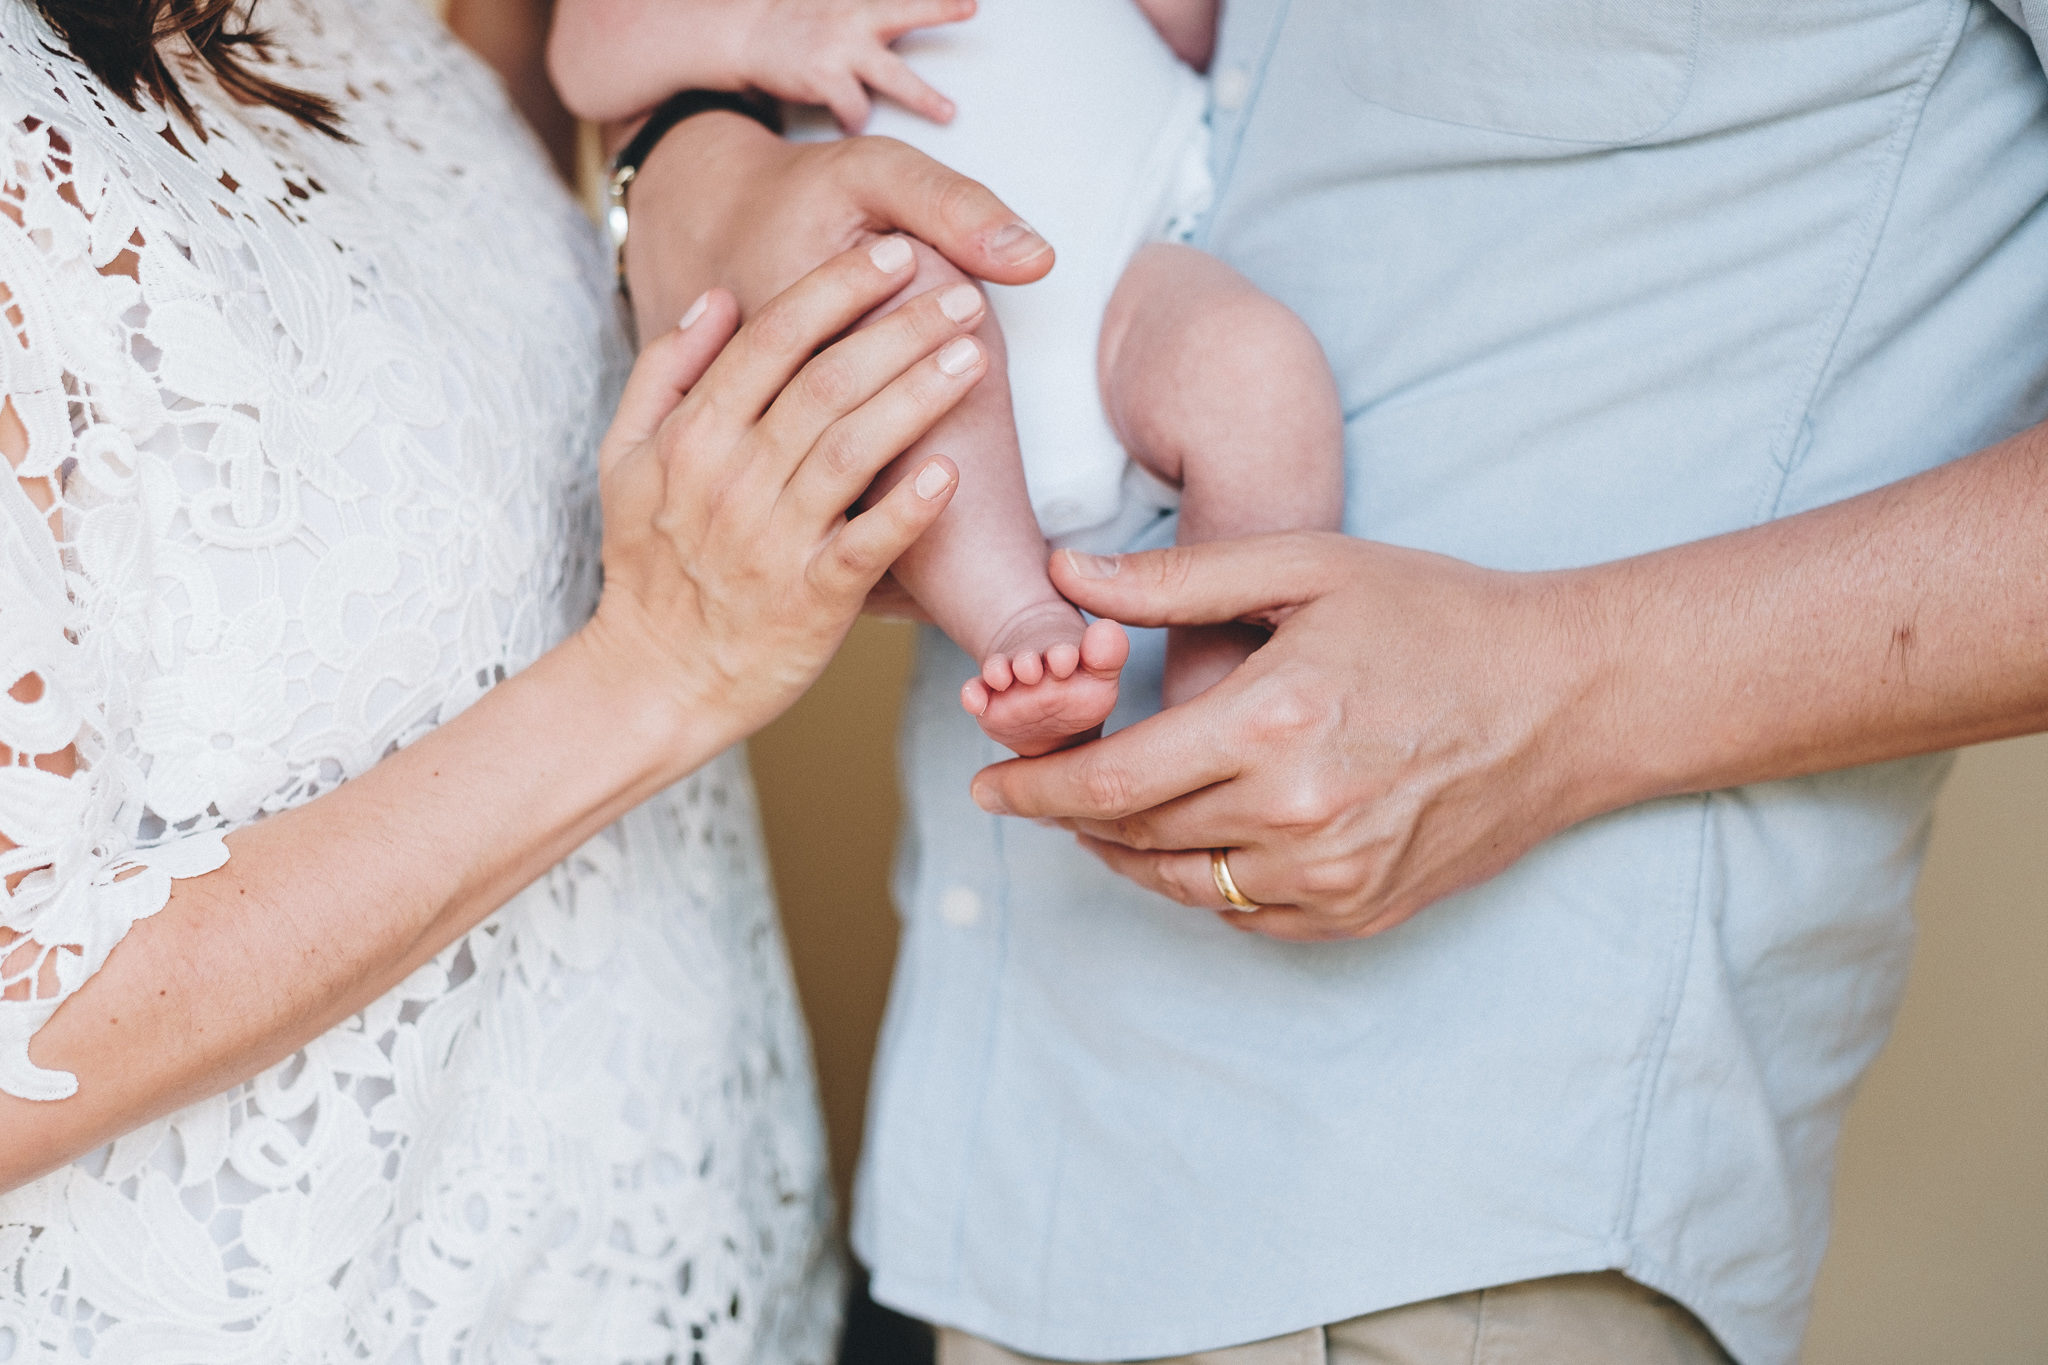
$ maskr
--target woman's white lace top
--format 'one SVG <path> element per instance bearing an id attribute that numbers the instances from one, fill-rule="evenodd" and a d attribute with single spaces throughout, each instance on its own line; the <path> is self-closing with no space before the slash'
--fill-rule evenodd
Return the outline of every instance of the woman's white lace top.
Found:
<path id="1" fill-rule="evenodd" d="M 68 56 L 24 0 L 0 0 L 0 388 L 29 437 L 26 456 L 0 490 L 0 835 L 0 1090 L 57 1101 L 77 1082 L 32 1060 L 34 1031 L 170 893 L 171 882 L 221 865 L 224 831 L 316 797 L 451 716 L 579 624 L 597 590 L 594 451 L 626 358 L 602 251 L 491 78 L 411 0 L 265 0 L 280 75 L 338 100 L 353 144 L 343 145 L 188 79 L 205 135 L 114 99 Z M 370 1009 L 254 1081 L 124 1137 L 89 1159 L 0 1198 L 0 1360 L 279 1365 L 284 1362 L 824 1362 L 835 1314 L 823 1157 L 809 1067 L 740 761 L 730 756 L 621 820 Z"/>

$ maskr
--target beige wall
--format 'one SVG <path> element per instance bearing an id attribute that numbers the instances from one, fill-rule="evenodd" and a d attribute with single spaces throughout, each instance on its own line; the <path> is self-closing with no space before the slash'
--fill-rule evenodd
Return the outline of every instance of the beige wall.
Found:
<path id="1" fill-rule="evenodd" d="M 1922 940 L 1902 1019 L 1852 1112 L 1843 1148 L 1836 1238 L 1824 1270 L 1806 1365 L 2044 1365 L 2048 1360 L 2048 838 L 2048 737 L 1977 749 L 1965 755 L 1942 803 L 1921 902 Z M 893 776 L 894 713 L 907 663 L 907 631 L 864 623 L 819 689 L 754 743 L 754 756 L 798 974 L 811 1019 L 840 1187 L 851 1169 L 894 935 L 884 882 L 896 809 Z"/>

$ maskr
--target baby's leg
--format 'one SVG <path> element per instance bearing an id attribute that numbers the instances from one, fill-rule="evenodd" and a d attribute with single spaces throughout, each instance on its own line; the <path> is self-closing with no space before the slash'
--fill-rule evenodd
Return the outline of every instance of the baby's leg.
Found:
<path id="1" fill-rule="evenodd" d="M 1101 726 L 1113 708 L 1128 644 L 1120 628 L 1105 621 L 1088 626 L 1077 610 L 1054 590 L 1047 573 L 1047 549 L 1029 503 L 1005 370 L 1005 349 L 993 316 L 984 319 L 975 336 L 989 351 L 989 373 L 967 397 L 879 477 L 862 504 L 869 505 L 906 473 L 936 453 L 950 456 L 960 471 L 958 487 L 944 516 L 894 565 L 894 575 L 946 633 L 982 665 L 980 674 L 963 688 L 963 703 L 990 736 L 1025 756 L 1051 751 Z M 901 301 L 930 289 L 969 283 L 966 276 L 936 252 L 918 243 L 917 278 L 878 317 Z"/>
<path id="2" fill-rule="evenodd" d="M 1321 348 L 1302 321 L 1216 258 L 1184 245 L 1153 245 L 1140 252 L 1122 277 L 1105 316 L 1100 357 L 1102 395 L 1111 424 L 1135 459 L 1156 475 L 1182 487 L 1178 540 L 1186 544 L 1265 532 L 1339 528 L 1342 510 L 1343 418 L 1335 384 Z M 1163 699 L 1170 705 L 1191 698 L 1228 674 L 1264 637 L 1253 627 L 1229 626 L 1170 631 Z"/>

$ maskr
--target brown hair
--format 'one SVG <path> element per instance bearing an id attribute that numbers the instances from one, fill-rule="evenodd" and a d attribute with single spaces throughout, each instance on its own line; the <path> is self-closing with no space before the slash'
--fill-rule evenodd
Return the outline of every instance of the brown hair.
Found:
<path id="1" fill-rule="evenodd" d="M 97 78 L 130 106 L 139 109 L 145 96 L 174 111 L 197 130 L 197 118 L 164 53 L 181 44 L 203 62 L 223 89 L 241 103 L 270 105 L 306 125 L 343 141 L 339 112 L 331 101 L 273 80 L 252 68 L 249 58 L 261 61 L 269 55 L 268 36 L 237 17 L 240 0 L 36 0 L 38 9 Z"/>

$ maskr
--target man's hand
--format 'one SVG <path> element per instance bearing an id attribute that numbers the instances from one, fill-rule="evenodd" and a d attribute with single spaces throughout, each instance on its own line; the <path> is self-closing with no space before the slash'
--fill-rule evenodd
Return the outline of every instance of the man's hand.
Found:
<path id="1" fill-rule="evenodd" d="M 690 301 L 713 286 L 732 290 L 746 316 L 823 261 L 873 235 L 901 231 L 928 243 L 970 275 L 1003 284 L 1024 284 L 1040 278 L 1053 266 L 1053 249 L 984 187 L 895 140 L 873 137 L 818 144 L 788 144 L 749 119 L 715 111 L 687 119 L 659 142 L 634 181 L 630 200 L 631 228 L 626 249 L 628 276 L 643 340 L 668 330 Z"/>
<path id="2" fill-rule="evenodd" d="M 985 808 L 1066 823 L 1118 872 L 1189 905 L 1220 909 L 1207 851 L 1224 847 L 1240 893 L 1273 907 L 1231 921 L 1282 938 L 1371 935 L 1505 868 L 1542 840 L 1595 815 L 1648 799 L 1817 773 L 2047 729 L 2048 725 L 2048 424 L 1903 482 L 1778 521 L 1618 561 L 1555 573 L 1508 573 L 1332 534 L 1271 536 L 1101 560 L 1061 553 L 1052 564 L 1055 585 L 1083 608 L 1136 626 L 1250 620 L 1276 628 L 1272 639 L 1225 681 L 1193 700 L 1078 750 L 997 765 L 977 776 L 974 796 Z"/>
<path id="3" fill-rule="evenodd" d="M 1604 807 L 1559 739 L 1592 740 L 1585 718 L 1598 713 L 1598 660 L 1585 652 L 1562 576 L 1491 572 L 1451 559 L 1330 534 L 1299 532 L 1103 559 L 1063 552 L 1052 559 L 1056 586 L 1084 609 L 1133 625 L 1248 621 L 1272 627 L 1274 636 L 1231 676 L 1199 697 L 1081 748 L 992 766 L 975 779 L 974 798 L 988 810 L 1062 822 L 1114 870 L 1183 904 L 1220 911 L 1232 925 L 1286 939 L 1359 938 L 1392 927 L 1442 897 L 1497 873 L 1542 840 Z M 1229 911 L 1212 878 L 1210 849 L 1226 848 L 1238 890 L 1267 907 L 1251 913 Z"/>

